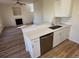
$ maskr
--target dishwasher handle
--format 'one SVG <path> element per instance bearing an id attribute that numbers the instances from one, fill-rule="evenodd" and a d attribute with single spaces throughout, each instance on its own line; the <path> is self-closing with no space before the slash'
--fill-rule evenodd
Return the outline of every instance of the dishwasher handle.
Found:
<path id="1" fill-rule="evenodd" d="M 39 37 L 42 39 L 48 38 L 52 36 L 53 38 L 53 33 L 50 33 L 46 35 Z"/>

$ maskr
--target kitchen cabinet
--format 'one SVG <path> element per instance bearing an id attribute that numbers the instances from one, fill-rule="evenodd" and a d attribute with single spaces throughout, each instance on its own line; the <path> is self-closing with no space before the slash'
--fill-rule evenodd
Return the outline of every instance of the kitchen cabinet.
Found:
<path id="1" fill-rule="evenodd" d="M 58 31 L 54 32 L 53 45 L 53 47 L 55 47 L 61 43 L 65 40 L 69 38 L 70 27 L 66 27 L 64 28 L 63 28 Z"/>
<path id="2" fill-rule="evenodd" d="M 61 13 L 61 5 L 60 0 L 55 0 L 54 2 L 56 3 L 54 3 L 55 15 L 56 17 L 60 17 Z"/>
<path id="3" fill-rule="evenodd" d="M 36 57 L 40 56 L 40 39 L 38 38 L 34 40 L 33 39 L 32 43 L 33 55 L 32 57 Z"/>
<path id="4" fill-rule="evenodd" d="M 54 31 L 53 43 L 53 47 L 54 47 L 61 43 L 61 31 L 56 31 L 55 33 Z"/>
<path id="5" fill-rule="evenodd" d="M 69 38 L 70 27 L 66 27 L 60 30 L 60 38 L 61 42 L 62 42 L 67 39 Z"/>
<path id="6" fill-rule="evenodd" d="M 40 55 L 40 39 L 39 38 L 33 39 L 31 42 L 29 38 L 28 37 L 26 41 L 25 39 L 25 43 L 27 43 L 27 48 L 32 58 L 39 57 Z"/>
<path id="7" fill-rule="evenodd" d="M 55 10 L 55 17 L 71 17 L 71 10 L 72 4 L 72 0 L 55 0 L 54 6 Z"/>
<path id="8" fill-rule="evenodd" d="M 32 31 L 27 31 L 26 29 L 21 31 L 23 31 L 24 40 L 26 49 L 27 52 L 28 50 L 32 58 L 36 58 L 42 55 L 50 50 L 54 47 L 55 47 L 65 40 L 69 38 L 69 36 L 70 26 L 68 25 L 69 26 L 65 25 L 67 26 L 63 25 L 61 25 L 63 26 L 57 29 L 52 29 L 47 27 L 49 26 L 44 27 L 43 25 L 41 28 L 40 30 L 40 28 Z M 26 31 L 25 32 L 25 30 L 26 30 Z"/>
<path id="9" fill-rule="evenodd" d="M 68 39 L 69 39 L 70 29 L 70 27 L 66 27 L 61 31 L 63 31 L 62 36 L 63 34 L 63 38 Z"/>

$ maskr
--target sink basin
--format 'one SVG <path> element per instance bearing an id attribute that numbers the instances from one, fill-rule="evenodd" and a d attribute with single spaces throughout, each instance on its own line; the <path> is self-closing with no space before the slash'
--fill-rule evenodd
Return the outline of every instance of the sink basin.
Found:
<path id="1" fill-rule="evenodd" d="M 48 28 L 53 29 L 57 29 L 63 26 L 57 25 L 53 26 Z"/>

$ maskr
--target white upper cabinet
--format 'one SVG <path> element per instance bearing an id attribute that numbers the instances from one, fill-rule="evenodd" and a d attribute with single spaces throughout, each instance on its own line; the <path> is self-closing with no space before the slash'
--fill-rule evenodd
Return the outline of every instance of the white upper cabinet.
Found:
<path id="1" fill-rule="evenodd" d="M 55 0 L 54 6 L 55 10 L 55 17 L 71 17 L 71 12 L 72 4 L 72 0 Z"/>
<path id="2" fill-rule="evenodd" d="M 60 0 L 55 0 L 54 6 L 55 12 L 55 17 L 59 17 L 61 13 L 61 11 L 60 8 L 61 10 L 60 6 L 61 2 L 60 4 Z"/>

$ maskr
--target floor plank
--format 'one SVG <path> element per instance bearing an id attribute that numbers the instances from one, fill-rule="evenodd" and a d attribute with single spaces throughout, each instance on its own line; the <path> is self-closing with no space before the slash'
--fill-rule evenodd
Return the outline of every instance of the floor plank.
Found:
<path id="1" fill-rule="evenodd" d="M 29 53 L 25 51 L 25 48 L 23 35 L 21 29 L 16 27 L 7 27 L 9 28 L 5 28 L 0 38 L 0 58 L 11 58 L 9 57 L 14 58 L 29 58 L 30 57 Z"/>
<path id="2" fill-rule="evenodd" d="M 66 39 L 63 43 L 58 46 L 54 48 L 53 49 L 42 56 L 40 57 L 43 58 L 74 58 L 72 57 L 77 58 L 78 57 L 79 59 L 79 45 L 71 41 L 67 40 Z"/>

